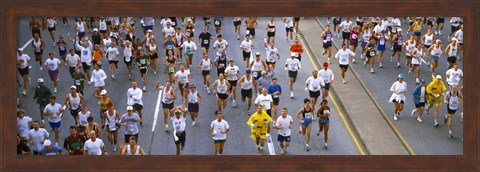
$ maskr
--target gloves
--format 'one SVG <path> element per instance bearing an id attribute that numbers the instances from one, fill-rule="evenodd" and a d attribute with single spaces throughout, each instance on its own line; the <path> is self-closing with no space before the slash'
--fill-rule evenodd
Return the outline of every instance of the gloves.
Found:
<path id="1" fill-rule="evenodd" d="M 174 135 L 174 140 L 176 141 L 180 140 L 179 139 L 176 134 L 175 131 L 173 135 Z"/>
<path id="2" fill-rule="evenodd" d="M 250 124 L 251 128 L 254 129 L 256 128 L 255 124 Z"/>

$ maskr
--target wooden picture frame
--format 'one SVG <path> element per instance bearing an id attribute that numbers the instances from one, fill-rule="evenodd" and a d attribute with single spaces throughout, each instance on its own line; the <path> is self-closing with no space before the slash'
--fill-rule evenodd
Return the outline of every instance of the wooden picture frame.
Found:
<path id="1" fill-rule="evenodd" d="M 125 0 L 117 1 L 51 1 L 5 0 L 0 5 L 1 23 L 0 34 L 1 43 L 0 50 L 1 54 L 0 71 L 2 78 L 0 83 L 1 145 L 1 171 L 27 171 L 48 170 L 65 171 L 70 170 L 81 171 L 88 170 L 92 171 L 103 170 L 129 170 L 133 171 L 144 170 L 166 171 L 179 170 L 294 170 L 390 170 L 444 170 L 475 171 L 479 170 L 479 111 L 478 86 L 479 62 L 476 51 L 480 49 L 478 29 L 480 25 L 479 6 L 479 1 L 457 1 L 453 0 L 435 1 L 431 0 L 417 1 L 412 0 L 402 1 L 348 1 L 340 2 L 336 1 L 320 2 L 297 0 L 289 1 L 257 0 L 227 1 L 213 0 L 202 1 L 182 0 L 175 0 L 155 2 L 146 0 L 142 1 Z M 215 15 L 230 16 L 380 16 L 459 16 L 464 18 L 465 24 L 465 45 L 464 58 L 465 90 L 464 109 L 466 114 L 464 125 L 464 150 L 462 156 L 219 156 L 147 156 L 137 157 L 115 156 L 60 156 L 56 157 L 44 156 L 17 156 L 13 148 L 15 147 L 14 132 L 10 132 L 15 128 L 15 111 L 16 84 L 15 80 L 17 71 L 12 59 L 16 52 L 17 17 L 30 16 L 121 16 L 126 13 L 138 16 L 163 16 L 173 14 L 177 16 L 211 16 Z"/>

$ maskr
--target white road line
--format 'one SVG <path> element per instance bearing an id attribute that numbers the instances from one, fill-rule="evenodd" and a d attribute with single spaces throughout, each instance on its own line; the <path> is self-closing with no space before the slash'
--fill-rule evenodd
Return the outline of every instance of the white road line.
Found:
<path id="1" fill-rule="evenodd" d="M 159 92 L 156 105 L 154 116 L 154 120 L 152 126 L 152 132 L 154 132 L 157 121 L 157 117 L 158 117 L 160 102 L 162 101 L 160 101 L 163 93 L 163 90 L 159 90 Z"/>
<path id="2" fill-rule="evenodd" d="M 275 152 L 272 140 L 272 135 L 269 135 L 271 136 L 267 138 L 267 144 L 269 151 L 270 155 L 275 155 Z"/>
<path id="3" fill-rule="evenodd" d="M 21 48 L 21 49 L 25 49 L 33 40 L 33 38 L 32 38 L 24 44 Z"/>

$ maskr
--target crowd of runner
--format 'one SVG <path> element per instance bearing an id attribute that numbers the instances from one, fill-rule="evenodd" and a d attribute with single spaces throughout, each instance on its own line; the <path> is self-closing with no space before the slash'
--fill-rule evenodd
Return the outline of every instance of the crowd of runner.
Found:
<path id="1" fill-rule="evenodd" d="M 445 118 L 449 128 L 449 136 L 452 137 L 452 116 L 459 107 L 462 97 L 463 87 L 459 85 L 463 74 L 457 63 L 463 44 L 463 19 L 454 16 L 448 21 L 441 17 L 410 17 L 402 19 L 409 29 L 403 34 L 401 27 L 402 23 L 398 17 L 355 17 L 354 23 L 349 18 L 335 17 L 329 18 L 325 29 L 320 38 L 323 42 L 322 69 L 312 71 L 305 83 L 305 89 L 309 94 L 308 98 L 303 100 L 304 105 L 297 110 L 281 107 L 290 100 L 280 101 L 280 97 L 288 83 L 291 98 L 295 97 L 294 88 L 298 73 L 302 68 L 302 54 L 305 50 L 298 37 L 300 17 L 284 17 L 281 24 L 275 22 L 273 17 L 264 25 L 259 24 L 256 17 L 232 17 L 237 40 L 241 39 L 241 27 L 245 28 L 245 35 L 240 47 L 229 47 L 229 41 L 221 36 L 224 17 L 163 17 L 159 18 L 149 17 L 79 17 L 72 21 L 65 17 L 47 17 L 40 21 L 32 17 L 29 23 L 33 39 L 31 46 L 34 51 L 34 60 L 20 48 L 17 54 L 17 66 L 24 83 L 17 81 L 23 88 L 22 95 L 33 94 L 40 111 L 29 112 L 19 109 L 17 113 L 17 153 L 40 155 L 108 155 L 106 144 L 112 144 L 112 151 L 122 155 L 145 155 L 143 148 L 138 145 L 139 127 L 143 126 L 143 109 L 152 107 L 143 107 L 142 95 L 149 90 L 162 90 L 161 102 L 165 132 L 172 130 L 178 156 L 185 146 L 187 117 L 189 113 L 192 127 L 196 127 L 196 120 L 207 96 L 216 96 L 216 119 L 210 124 L 210 134 L 213 139 L 215 154 L 222 155 L 229 130 L 229 123 L 223 119 L 223 113 L 230 100 L 233 107 L 237 106 L 236 100 L 238 91 L 242 102 L 247 104 L 244 110 L 249 117 L 246 123 L 251 129 L 251 138 L 255 141 L 257 152 L 263 152 L 265 143 L 271 136 L 272 132 L 277 134 L 277 140 L 282 149 L 280 154 L 286 154 L 291 138 L 294 120 L 300 120 L 300 134 L 305 135 L 305 150 L 308 151 L 312 126 L 316 120 L 319 126 L 318 136 L 324 134 L 324 149 L 327 149 L 330 111 L 328 97 L 334 78 L 330 65 L 337 60 L 342 72 L 343 85 L 348 83 L 345 78 L 350 62 L 363 61 L 365 67 L 368 63 L 373 74 L 376 61 L 382 69 L 382 54 L 389 49 L 394 52 L 389 62 L 397 61 L 397 67 L 401 66 L 400 59 L 406 57 L 409 74 L 415 72 L 416 86 L 414 93 L 408 93 L 404 74 L 398 74 L 398 80 L 391 87 L 392 94 L 390 101 L 394 103 L 394 120 L 399 120 L 407 94 L 413 94 L 415 105 L 410 115 L 418 114 L 418 122 L 422 123 L 423 112 L 435 107 L 434 127 L 438 126 L 439 109 L 443 103 L 447 104 L 448 113 Z M 109 96 L 110 92 L 105 89 L 108 74 L 113 81 L 120 77 L 129 77 L 131 87 L 127 92 L 127 109 L 118 109 Z M 34 92 L 26 93 L 30 83 L 29 72 L 44 72 L 44 66 L 54 87 L 44 85 L 44 78 L 37 78 Z M 70 75 L 72 81 L 60 87 L 70 87 L 70 94 L 57 96 L 58 75 Z M 59 136 L 63 114 L 70 114 L 76 122 L 66 124 L 71 132 L 69 136 Z M 98 99 L 99 113 L 90 112 L 85 102 L 85 96 L 92 96 Z M 275 41 L 284 41 L 291 42 L 289 55 L 281 55 L 275 45 Z M 263 37 L 255 34 L 257 29 L 264 29 L 268 32 L 264 37 L 264 47 L 255 47 L 252 42 L 257 37 Z M 450 22 L 452 27 L 447 31 L 451 42 L 443 43 L 437 37 L 442 35 L 444 22 Z M 289 78 L 288 82 L 275 78 L 274 68 L 283 66 Z M 441 57 L 447 57 L 449 65 L 446 73 L 441 73 L 436 70 Z M 75 28 L 76 34 L 59 35 L 54 32 L 59 26 Z M 44 52 L 46 39 L 51 39 L 53 48 L 58 49 L 58 56 L 53 52 Z M 342 40 L 342 47 L 332 56 L 332 48 L 335 37 Z M 168 80 L 163 84 L 158 81 L 146 81 L 149 73 Z M 194 67 L 200 68 L 202 78 L 192 78 L 191 72 Z M 156 38 L 152 32 L 154 27 L 160 27 L 162 38 Z M 118 141 L 118 133 L 121 127 L 126 127 L 123 141 Z M 241 48 L 242 54 L 234 55 L 227 53 L 231 48 Z M 118 68 L 128 68 L 128 76 L 117 75 Z M 431 67 L 431 73 L 421 75 L 419 67 Z M 285 28 L 287 35 L 275 35 L 276 29 Z M 61 66 L 68 68 L 69 74 L 58 74 Z M 49 140 L 49 132 L 44 128 L 51 128 L 55 136 L 53 140 Z M 135 72 L 141 73 L 141 81 L 132 80 Z M 192 80 L 203 80 L 203 86 L 188 83 Z M 94 93 L 84 92 L 85 87 L 91 87 L 93 82 Z M 108 143 L 99 138 L 102 132 L 106 132 Z M 158 65 L 165 65 L 166 69 L 163 73 L 157 70 Z M 194 51 L 201 51 L 204 57 L 194 57 Z M 147 82 L 156 82 L 154 89 L 147 87 Z M 31 120 L 33 114 L 39 114 L 41 120 Z M 204 24 L 198 27 L 195 21 L 204 19 Z M 32 68 L 31 63 L 39 62 L 39 68 Z M 216 33 L 209 33 L 208 28 L 214 26 Z M 243 69 L 239 68 L 238 63 L 245 63 L 247 67 Z M 135 35 L 137 29 L 143 30 L 143 35 Z M 94 118 L 101 118 L 101 125 L 94 122 Z M 215 51 L 215 57 L 209 56 L 209 51 Z M 102 64 L 102 58 L 108 59 L 108 64 Z M 359 55 L 355 53 L 358 47 L 363 52 Z M 48 31 L 50 37 L 40 33 Z M 442 75 L 448 85 L 443 84 Z"/>

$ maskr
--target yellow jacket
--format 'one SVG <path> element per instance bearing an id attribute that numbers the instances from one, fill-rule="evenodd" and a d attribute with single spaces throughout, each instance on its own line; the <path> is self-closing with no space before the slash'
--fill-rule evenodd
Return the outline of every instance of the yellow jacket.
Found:
<path id="1" fill-rule="evenodd" d="M 251 123 L 255 125 L 255 128 L 251 128 L 252 135 L 252 139 L 255 139 L 255 135 L 256 135 L 268 132 L 267 131 L 268 125 L 266 122 L 266 121 L 271 122 L 273 122 L 273 119 L 267 114 L 265 110 L 264 109 L 260 115 L 258 112 L 255 112 L 249 119 L 246 123 L 247 123 L 247 125 L 251 127 Z"/>
<path id="2" fill-rule="evenodd" d="M 436 80 L 438 79 L 434 78 L 433 77 L 433 81 L 427 86 L 426 90 L 428 94 L 441 94 L 446 91 L 446 88 L 444 83 L 440 79 L 440 83 L 437 83 Z"/>

